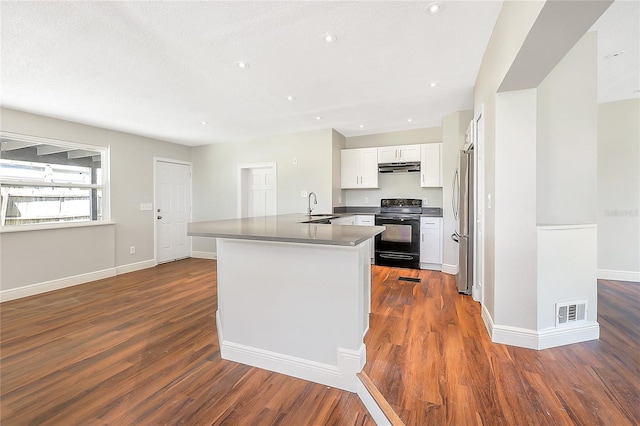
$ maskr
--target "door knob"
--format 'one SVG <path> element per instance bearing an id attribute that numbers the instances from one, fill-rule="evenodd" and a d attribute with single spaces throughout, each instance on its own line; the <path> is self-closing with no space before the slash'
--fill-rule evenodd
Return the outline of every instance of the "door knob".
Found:
<path id="1" fill-rule="evenodd" d="M 157 219 L 162 219 L 162 216 L 158 216 Z"/>

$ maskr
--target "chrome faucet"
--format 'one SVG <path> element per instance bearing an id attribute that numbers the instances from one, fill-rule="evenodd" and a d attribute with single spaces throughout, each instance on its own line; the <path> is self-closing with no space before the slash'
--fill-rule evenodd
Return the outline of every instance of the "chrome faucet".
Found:
<path id="1" fill-rule="evenodd" d="M 314 200 L 314 204 L 317 204 L 317 198 L 315 193 L 314 192 L 310 192 L 308 195 L 308 204 L 307 215 L 310 217 L 313 209 L 311 207 L 311 197 L 313 194 Z"/>

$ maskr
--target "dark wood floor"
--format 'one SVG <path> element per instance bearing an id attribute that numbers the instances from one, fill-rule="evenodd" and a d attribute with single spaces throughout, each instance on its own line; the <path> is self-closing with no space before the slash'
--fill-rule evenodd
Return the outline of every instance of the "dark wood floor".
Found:
<path id="1" fill-rule="evenodd" d="M 480 305 L 457 293 L 453 277 L 442 273 L 374 267 L 371 326 L 366 340 L 368 360 L 364 370 L 407 425 L 640 425 L 640 284 L 606 281 L 599 281 L 599 321 L 602 335 L 599 340 L 538 351 L 491 343 L 480 316 Z M 421 278 L 420 284 L 397 280 L 400 275 Z"/>
<path id="2" fill-rule="evenodd" d="M 233 424 L 238 425 L 372 425 L 372 420 L 356 395 L 220 359 L 215 326 L 215 261 L 190 259 L 0 305 L 0 425 L 46 424 L 61 425 Z M 599 286 L 600 340 L 540 351 L 528 350 L 490 343 L 481 320 L 479 305 L 456 292 L 452 277 L 437 272 L 404 270 L 375 266 L 373 270 L 373 302 L 370 333 L 367 337 L 367 373 L 407 425 L 491 425 L 586 424 L 619 425 L 640 424 L 640 285 L 603 281 Z M 419 284 L 398 280 L 398 275 L 419 277 Z"/>
<path id="3" fill-rule="evenodd" d="M 37 296 L 3 303 L 0 307 L 0 425 L 5 426 L 38 424 L 53 425 L 156 425 L 163 424 L 208 425 L 375 425 L 367 411 L 355 394 L 220 359 L 215 322 L 215 311 L 217 307 L 215 261 L 188 259 L 145 270 Z"/>

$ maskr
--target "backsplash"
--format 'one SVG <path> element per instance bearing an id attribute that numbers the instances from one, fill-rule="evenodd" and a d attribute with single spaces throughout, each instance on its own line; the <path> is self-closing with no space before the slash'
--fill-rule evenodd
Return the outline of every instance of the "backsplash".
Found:
<path id="1" fill-rule="evenodd" d="M 420 173 L 389 173 L 389 174 L 379 174 L 379 182 L 380 188 L 376 189 L 352 189 L 344 190 L 345 196 L 345 205 L 350 206 L 362 206 L 379 207 L 381 198 L 415 198 L 422 199 L 424 206 L 442 207 L 443 203 L 442 188 L 422 188 L 420 185 Z"/>

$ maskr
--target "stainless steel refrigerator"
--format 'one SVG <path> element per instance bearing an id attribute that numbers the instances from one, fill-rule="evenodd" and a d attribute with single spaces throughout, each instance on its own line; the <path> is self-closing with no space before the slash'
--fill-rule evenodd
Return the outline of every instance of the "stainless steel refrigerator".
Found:
<path id="1" fill-rule="evenodd" d="M 465 294 L 471 294 L 473 282 L 474 212 L 474 158 L 473 145 L 467 149 L 460 151 L 460 155 L 459 164 L 454 177 L 452 200 L 452 204 L 454 216 L 457 222 L 457 231 L 452 235 L 452 239 L 458 243 L 459 247 L 459 261 L 458 259 L 459 270 L 456 279 L 458 292 Z"/>

